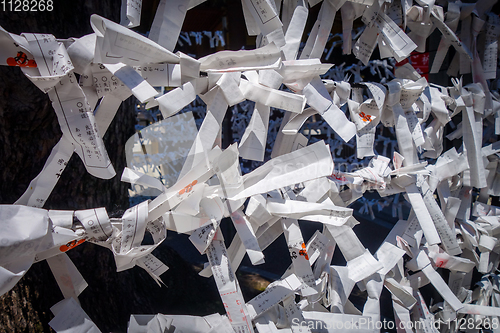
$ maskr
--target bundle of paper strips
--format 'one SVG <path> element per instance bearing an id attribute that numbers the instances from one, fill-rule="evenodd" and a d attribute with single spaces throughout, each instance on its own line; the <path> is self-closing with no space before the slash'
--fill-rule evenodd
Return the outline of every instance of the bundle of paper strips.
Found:
<path id="1" fill-rule="evenodd" d="M 187 10 L 204 1 L 161 0 L 148 38 L 129 29 L 139 24 L 141 0 L 126 0 L 121 25 L 94 14 L 91 19 L 93 34 L 61 41 L 49 34 L 25 33 L 18 36 L 0 28 L 0 65 L 18 66 L 37 87 L 49 95 L 63 134 L 38 176 L 14 205 L 0 205 L 0 295 L 8 292 L 34 263 L 46 259 L 65 298 L 51 309 L 56 317 L 49 323 L 56 332 L 96 332 L 100 331 L 78 304 L 78 295 L 88 286 L 65 252 L 88 240 L 113 252 L 118 272 L 138 265 L 156 280 L 169 268 L 151 253 L 166 238 L 167 230 L 190 234 L 191 243 L 209 259 L 201 275 L 214 278 L 227 314 L 199 317 L 172 315 L 131 316 L 128 332 L 212 332 L 370 332 L 395 329 L 399 332 L 499 331 L 500 280 L 496 272 L 500 261 L 500 208 L 488 204 L 491 196 L 500 196 L 499 156 L 500 144 L 483 136 L 483 128 L 494 126 L 494 135 L 500 135 L 499 93 L 489 89 L 497 74 L 497 55 L 500 18 L 490 11 L 496 1 L 483 0 L 475 3 L 433 1 L 323 0 L 317 20 L 301 48 L 309 8 L 322 0 L 241 0 L 249 35 L 257 35 L 257 46 L 254 50 L 220 51 L 198 59 L 179 52 L 173 54 Z M 42 209 L 72 153 L 78 154 L 89 173 L 104 180 L 116 176 L 102 139 L 121 102 L 133 95 L 148 108 L 158 106 L 164 118 L 175 116 L 198 96 L 206 103 L 206 115 L 198 131 L 175 184 L 167 188 L 161 181 L 127 167 L 121 180 L 159 190 L 162 194 L 128 209 L 121 218 L 110 218 L 103 207 L 71 212 Z M 381 57 L 404 61 L 414 51 L 424 52 L 427 38 L 437 28 L 443 35 L 430 72 L 438 72 L 451 45 L 456 52 L 447 73 L 454 77 L 472 72 L 472 83 L 464 85 L 462 79 L 452 79 L 453 85 L 447 88 L 429 83 L 408 63 L 396 69 L 393 80 L 355 84 L 319 78 L 334 65 L 321 62 L 337 11 L 341 12 L 344 54 L 353 53 L 366 67 L 377 44 Z M 369 191 L 387 197 L 400 194 L 412 205 L 408 218 L 399 220 L 374 255 L 367 250 L 353 230 L 357 222 L 349 205 Z M 284 233 L 292 263 L 283 275 L 252 300 L 244 300 L 235 272 L 246 253 L 254 266 L 264 262 L 263 250 Z M 330 147 L 321 141 L 310 144 L 299 130 L 310 117 L 317 115 L 346 143 L 355 137 L 357 159 L 373 156 L 368 166 L 352 172 L 335 171 Z M 255 102 L 252 117 L 240 140 L 222 151 L 218 144 L 227 108 L 247 100 Z M 271 107 L 286 111 L 273 147 L 272 158 L 242 176 L 239 159 L 264 161 Z M 376 129 L 382 127 L 393 128 L 399 151 L 390 157 L 375 155 Z M 379 301 L 383 286 L 390 291 L 396 322 L 381 322 Z M 460 148 L 443 151 L 444 127 L 453 119 L 462 119 L 448 139 L 463 140 Z M 297 220 L 321 222 L 324 229 L 305 242 Z M 418 289 L 430 283 L 444 300 L 428 307 Z M 362 309 L 356 308 L 348 298 L 356 284 L 369 295 Z M 233 239 L 224 240 L 219 226 L 223 218 L 230 218 L 237 232 Z M 348 265 L 330 265 L 337 245 Z M 353 39 L 353 22 L 360 17 L 366 27 Z M 157 98 L 157 86 L 176 87 Z M 484 274 L 479 284 L 472 285 L 472 272 Z M 141 245 L 147 232 L 152 236 L 153 245 Z M 445 279 L 437 268 L 450 271 Z"/>

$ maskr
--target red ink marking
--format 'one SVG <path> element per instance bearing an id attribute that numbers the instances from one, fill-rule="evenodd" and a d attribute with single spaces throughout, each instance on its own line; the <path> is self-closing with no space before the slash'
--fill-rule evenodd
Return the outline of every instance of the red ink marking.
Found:
<path id="1" fill-rule="evenodd" d="M 346 181 L 347 179 L 343 176 L 336 173 L 334 173 L 329 176 L 339 181 Z"/>
<path id="2" fill-rule="evenodd" d="M 446 265 L 447 261 L 448 260 L 442 259 L 438 259 L 435 263 L 436 267 L 444 267 L 442 266 Z"/>
<path id="3" fill-rule="evenodd" d="M 365 123 L 366 122 L 370 122 L 371 120 L 371 115 L 368 115 L 363 112 L 360 112 L 359 115 Z"/>
<path id="4" fill-rule="evenodd" d="M 27 55 L 23 52 L 19 51 L 16 57 L 11 57 L 7 58 L 7 63 L 9 66 L 30 67 L 37 67 L 37 65 L 34 59 L 28 59 Z"/>
<path id="5" fill-rule="evenodd" d="M 190 184 L 188 185 L 184 188 L 179 191 L 178 194 L 181 195 L 185 193 L 189 193 L 192 189 L 193 186 L 197 184 L 197 180 L 195 180 Z"/>
<path id="6" fill-rule="evenodd" d="M 61 246 L 60 249 L 61 252 L 65 252 L 85 242 L 85 239 L 81 239 L 79 240 L 74 240 L 66 244 Z"/>
<path id="7" fill-rule="evenodd" d="M 302 250 L 299 251 L 299 255 L 303 255 L 304 256 L 306 260 L 310 260 L 309 259 L 307 252 L 306 247 L 304 243 L 302 243 Z"/>

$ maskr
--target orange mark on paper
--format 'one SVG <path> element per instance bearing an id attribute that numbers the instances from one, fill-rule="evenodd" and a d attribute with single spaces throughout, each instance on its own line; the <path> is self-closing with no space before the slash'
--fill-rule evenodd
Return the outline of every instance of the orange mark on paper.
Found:
<path id="1" fill-rule="evenodd" d="M 193 182 L 182 189 L 177 193 L 180 195 L 181 195 L 185 193 L 189 193 L 191 191 L 193 186 L 197 184 L 197 180 L 194 180 Z"/>
<path id="2" fill-rule="evenodd" d="M 365 123 L 366 122 L 370 122 L 371 120 L 371 115 L 368 115 L 363 112 L 360 112 L 359 115 Z"/>
<path id="3" fill-rule="evenodd" d="M 28 67 L 37 67 L 36 61 L 33 59 L 28 59 L 27 55 L 23 52 L 19 51 L 16 57 L 11 57 L 7 58 L 7 63 L 9 66 Z"/>
<path id="4" fill-rule="evenodd" d="M 303 255 L 304 256 L 306 260 L 310 260 L 309 259 L 306 248 L 305 243 L 302 243 L 302 250 L 299 251 L 299 255 Z"/>
<path id="5" fill-rule="evenodd" d="M 70 242 L 66 243 L 68 244 L 63 245 L 59 248 L 61 252 L 65 252 L 85 242 L 85 239 L 81 239 L 79 240 L 74 240 Z"/>

